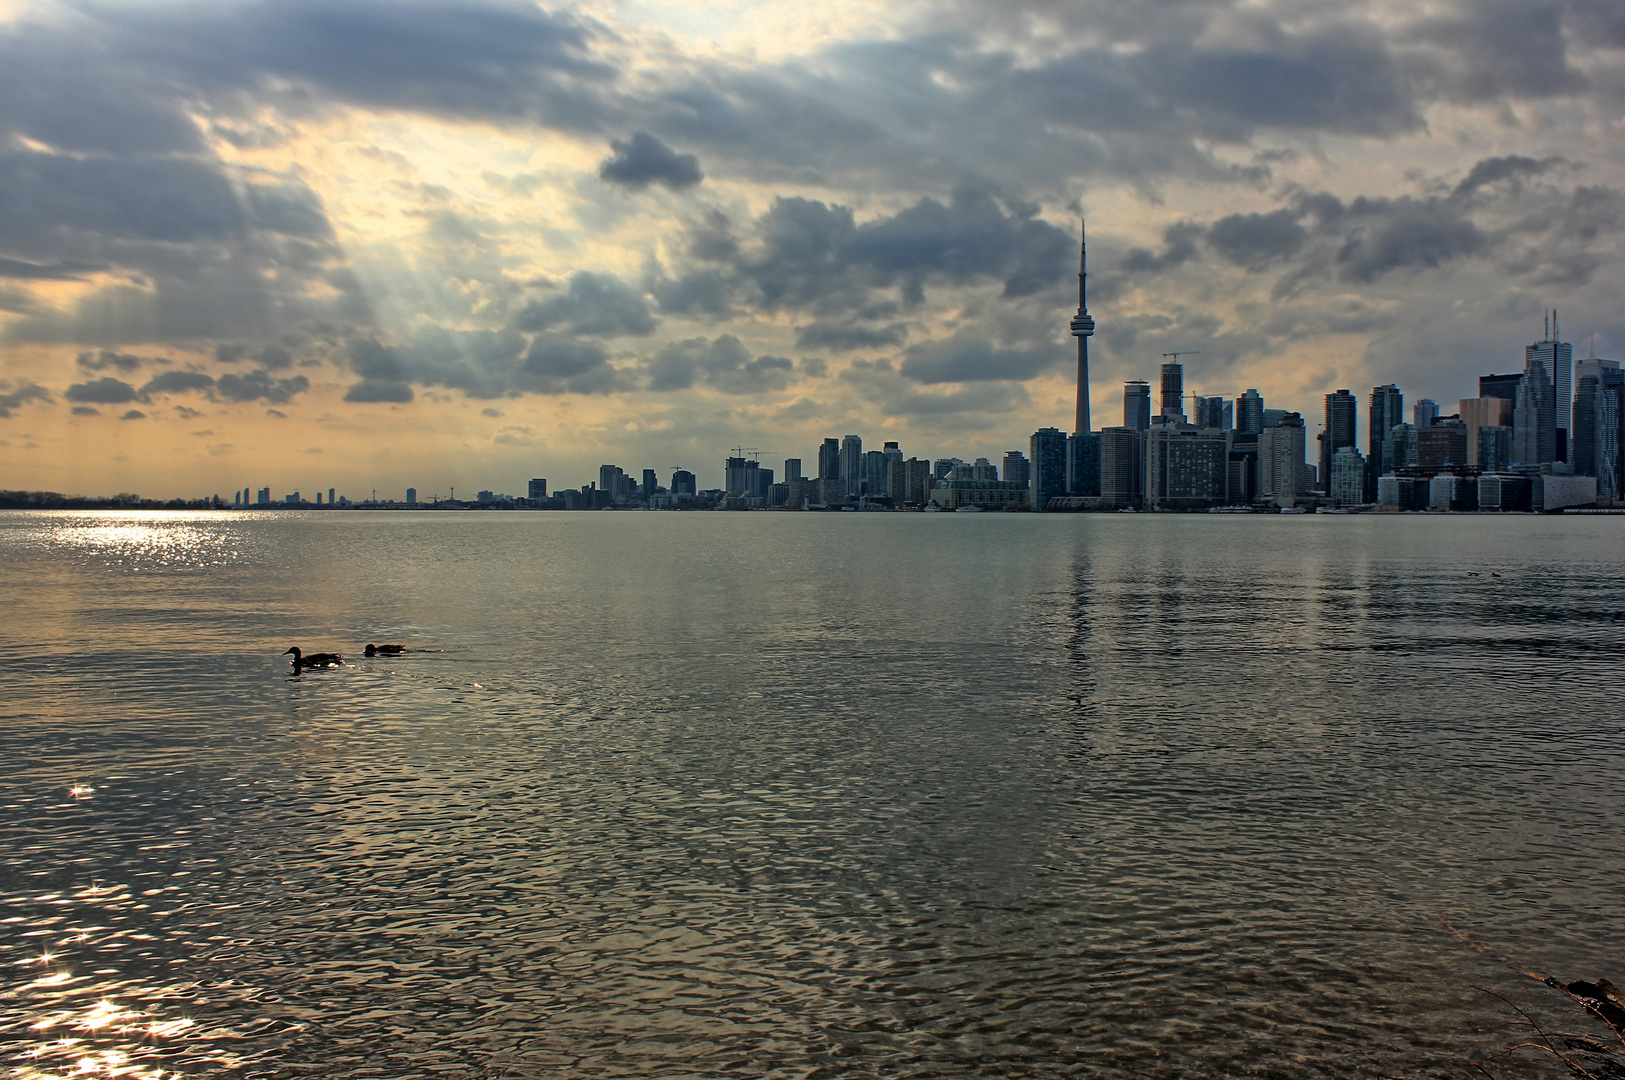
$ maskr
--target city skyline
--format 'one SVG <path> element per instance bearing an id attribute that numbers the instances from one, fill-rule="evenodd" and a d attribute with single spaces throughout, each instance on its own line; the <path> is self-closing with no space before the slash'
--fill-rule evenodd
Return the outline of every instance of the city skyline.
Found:
<path id="1" fill-rule="evenodd" d="M 1248 386 L 1316 423 L 1326 389 L 1391 384 L 1448 404 L 1477 373 L 1522 368 L 1516 351 L 1543 310 L 1559 307 L 1579 352 L 1625 352 L 1625 320 L 1614 284 L 1625 247 L 1625 168 L 1601 150 L 1617 141 L 1623 28 L 1595 4 L 1459 6 L 1399 17 L 1374 6 L 1188 4 L 1174 20 L 1093 4 L 1021 7 L 998 21 L 955 1 L 819 8 L 742 4 L 703 13 L 675 0 L 552 10 L 483 2 L 434 9 L 353 3 L 335 20 L 311 4 L 84 8 L 21 0 L 0 6 L 0 51 L 7 57 L 0 210 L 0 468 L 10 489 L 228 491 L 243 484 L 358 490 L 523 484 L 539 458 L 583 476 L 608 459 L 716 468 L 714 448 L 747 444 L 792 457 L 832 429 L 944 452 L 999 456 L 1038 429 L 1112 415 L 1122 380 L 1149 377 L 1158 354 L 1200 352 L 1185 372 L 1190 389 L 1232 399 Z M 1071 335 L 1073 257 L 1080 216 L 1092 225 L 1091 338 Z M 1092 394 L 1078 401 L 1075 368 L 1088 347 Z"/>

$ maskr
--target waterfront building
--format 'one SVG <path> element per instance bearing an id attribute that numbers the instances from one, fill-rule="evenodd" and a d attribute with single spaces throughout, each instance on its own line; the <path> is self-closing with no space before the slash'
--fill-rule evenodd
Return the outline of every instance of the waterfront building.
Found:
<path id="1" fill-rule="evenodd" d="M 818 492 L 815 500 L 818 505 L 837 506 L 846 503 L 849 499 L 847 482 L 844 477 L 838 476 L 820 478 L 818 485 Z"/>
<path id="2" fill-rule="evenodd" d="M 651 499 L 656 493 L 659 488 L 656 471 L 650 468 L 646 468 L 641 471 L 642 480 L 637 495 L 644 501 Z"/>
<path id="3" fill-rule="evenodd" d="M 1172 424 L 1156 424 L 1144 436 L 1145 500 L 1149 509 L 1203 509 L 1221 505 L 1225 502 L 1228 471 L 1228 439 L 1225 431 Z"/>
<path id="4" fill-rule="evenodd" d="M 697 483 L 695 475 L 690 471 L 682 469 L 675 469 L 672 475 L 670 490 L 674 498 L 680 496 L 695 496 L 697 492 Z"/>
<path id="5" fill-rule="evenodd" d="M 1332 457 L 1329 470 L 1329 493 L 1335 504 L 1341 506 L 1357 505 L 1365 502 L 1366 474 L 1366 462 L 1355 446 L 1349 445 L 1339 448 Z"/>
<path id="6" fill-rule="evenodd" d="M 1387 439 L 1390 430 L 1396 425 L 1404 422 L 1403 394 L 1395 383 L 1372 388 L 1368 402 L 1368 442 L 1366 502 L 1376 502 L 1376 483 L 1378 478 L 1392 471 L 1393 465 L 1386 457 Z"/>
<path id="7" fill-rule="evenodd" d="M 413 487 L 408 487 L 405 493 L 405 500 L 408 505 L 417 505 L 417 490 Z M 543 483 L 545 494 L 545 479 Z M 267 502 L 268 500 L 268 489 L 267 491 Z"/>
<path id="8" fill-rule="evenodd" d="M 910 458 L 903 464 L 903 495 L 901 501 L 922 506 L 927 502 L 933 478 L 932 462 L 928 459 Z"/>
<path id="9" fill-rule="evenodd" d="M 1030 467 L 1030 486 L 1033 508 L 1043 511 L 1050 499 L 1067 494 L 1067 436 L 1057 428 L 1047 427 L 1040 429 L 1031 436 L 1029 449 Z"/>
<path id="10" fill-rule="evenodd" d="M 1435 511 L 1465 512 L 1478 510 L 1478 477 L 1458 475 L 1450 473 L 1441 473 L 1428 480 L 1429 501 L 1428 508 Z"/>
<path id="11" fill-rule="evenodd" d="M 929 501 L 946 510 L 956 510 L 962 507 L 975 506 L 985 510 L 1026 509 L 1032 505 L 1030 499 L 1032 489 L 1007 481 L 991 480 L 950 479 L 935 482 L 929 491 Z"/>
<path id="12" fill-rule="evenodd" d="M 1013 450 L 1005 453 L 1002 462 L 1002 471 L 1003 479 L 1027 486 L 1030 482 L 1030 463 L 1024 454 L 1018 450 Z"/>
<path id="13" fill-rule="evenodd" d="M 1258 486 L 1260 495 L 1287 498 L 1312 490 L 1313 485 L 1306 459 L 1306 428 L 1301 414 L 1286 411 L 1278 424 L 1264 428 L 1259 437 Z"/>
<path id="14" fill-rule="evenodd" d="M 1067 442 L 1067 493 L 1074 496 L 1095 497 L 1100 496 L 1100 435 L 1093 432 L 1080 432 L 1069 436 Z"/>
<path id="15" fill-rule="evenodd" d="M 1530 356 L 1526 362 L 1526 368 L 1518 387 L 1518 395 L 1514 410 L 1513 461 L 1525 465 L 1542 465 L 1556 462 L 1556 412 L 1553 396 L 1553 387 L 1546 364 L 1537 356 Z"/>
<path id="16" fill-rule="evenodd" d="M 1526 376 L 1529 364 L 1538 362 L 1543 368 L 1550 383 L 1552 396 L 1551 415 L 1554 461 L 1570 462 L 1570 442 L 1572 426 L 1573 365 L 1572 346 L 1568 343 L 1561 341 L 1557 323 L 1557 313 L 1554 308 L 1546 322 L 1547 329 L 1541 341 L 1526 346 Z"/>
<path id="17" fill-rule="evenodd" d="M 527 484 L 527 499 L 544 499 L 548 497 L 546 478 L 533 478 Z M 408 503 L 415 503 L 415 489 L 408 488 L 407 499 Z"/>
<path id="18" fill-rule="evenodd" d="M 839 476 L 843 477 L 847 483 L 847 495 L 855 497 L 862 494 L 862 441 L 859 436 L 848 434 L 841 441 Z"/>
<path id="19" fill-rule="evenodd" d="M 1236 430 L 1256 434 L 1263 432 L 1265 425 L 1265 410 L 1263 398 L 1256 389 L 1249 388 L 1236 400 Z"/>
<path id="20" fill-rule="evenodd" d="M 258 505 L 265 506 L 271 505 L 271 490 L 269 485 L 258 490 L 256 500 Z"/>
<path id="21" fill-rule="evenodd" d="M 934 479 L 939 480 L 947 479 L 955 468 L 964 463 L 956 457 L 936 459 L 933 464 L 933 473 Z"/>
<path id="22" fill-rule="evenodd" d="M 977 457 L 973 464 L 970 478 L 979 481 L 987 481 L 1000 479 L 998 467 L 985 457 Z"/>
<path id="23" fill-rule="evenodd" d="M 1512 462 L 1513 428 L 1509 425 L 1484 425 L 1477 429 L 1476 446 L 1470 445 L 1470 450 L 1476 450 L 1475 465 L 1481 470 L 1493 472 L 1503 472 L 1510 468 Z"/>
<path id="24" fill-rule="evenodd" d="M 1232 435 L 1227 463 L 1226 501 L 1228 505 L 1249 506 L 1258 493 L 1257 483 L 1259 450 L 1259 433 L 1238 430 Z"/>
<path id="25" fill-rule="evenodd" d="M 1077 339 L 1078 359 L 1075 418 L 1074 431 L 1080 433 L 1092 431 L 1090 410 L 1088 340 L 1095 332 L 1095 323 L 1088 313 L 1086 305 L 1086 226 L 1080 220 L 1080 267 L 1078 275 L 1079 291 L 1079 308 L 1070 323 L 1070 333 Z"/>
<path id="26" fill-rule="evenodd" d="M 1478 508 L 1483 511 L 1512 512 L 1530 510 L 1530 481 L 1527 476 L 1498 473 L 1483 473 L 1478 478 Z"/>
<path id="27" fill-rule="evenodd" d="M 841 449 L 840 442 L 833 438 L 825 438 L 821 446 L 818 457 L 820 478 L 829 479 L 841 477 Z"/>
<path id="28" fill-rule="evenodd" d="M 887 495 L 887 472 L 889 461 L 887 454 L 883 451 L 871 451 L 862 454 L 862 473 L 857 494 L 873 498 Z"/>
<path id="29" fill-rule="evenodd" d="M 1162 364 L 1160 373 L 1161 381 L 1160 415 L 1166 417 L 1171 416 L 1183 419 L 1185 415 L 1183 404 L 1183 365 L 1175 361 Z"/>
<path id="30" fill-rule="evenodd" d="M 1101 458 L 1100 477 L 1101 487 L 1100 496 L 1111 508 L 1137 508 L 1142 501 L 1144 477 L 1141 451 L 1144 434 L 1141 430 L 1130 426 L 1103 429 L 1100 433 Z"/>
<path id="31" fill-rule="evenodd" d="M 1348 389 L 1341 389 L 1324 397 L 1324 426 L 1318 440 L 1320 447 L 1318 472 L 1321 480 L 1329 485 L 1333 458 L 1339 449 L 1357 446 L 1357 400 Z"/>
<path id="32" fill-rule="evenodd" d="M 1437 422 L 1432 426 L 1418 430 L 1418 456 L 1417 463 L 1420 467 L 1437 469 L 1451 466 L 1464 467 L 1467 463 L 1467 426 L 1458 419 L 1450 419 Z"/>
<path id="33" fill-rule="evenodd" d="M 1432 399 L 1422 398 L 1415 403 L 1413 414 L 1413 423 L 1419 429 L 1429 428 L 1436 421 L 1440 414 L 1439 406 Z"/>
<path id="34" fill-rule="evenodd" d="M 803 479 L 802 472 L 802 458 L 786 458 L 784 462 L 785 483 L 794 483 Z"/>
<path id="35" fill-rule="evenodd" d="M 1151 409 L 1151 397 L 1149 383 L 1143 380 L 1131 380 L 1124 383 L 1124 416 L 1123 427 L 1144 431 L 1150 427 Z"/>

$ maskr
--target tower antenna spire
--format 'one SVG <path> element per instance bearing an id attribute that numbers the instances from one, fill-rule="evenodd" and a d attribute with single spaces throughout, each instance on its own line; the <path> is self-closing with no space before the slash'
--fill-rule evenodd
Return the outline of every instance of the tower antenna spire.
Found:
<path id="1" fill-rule="evenodd" d="M 1075 433 L 1086 433 L 1091 431 L 1088 355 L 1088 338 L 1095 333 L 1095 323 L 1088 313 L 1086 305 L 1086 218 L 1080 218 L 1080 266 L 1078 274 L 1079 292 L 1078 312 L 1070 322 L 1070 332 L 1078 341 L 1078 378 L 1075 420 Z"/>

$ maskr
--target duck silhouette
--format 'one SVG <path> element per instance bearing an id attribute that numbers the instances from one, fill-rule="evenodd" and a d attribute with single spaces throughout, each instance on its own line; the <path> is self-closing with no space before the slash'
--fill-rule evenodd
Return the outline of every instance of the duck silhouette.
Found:
<path id="1" fill-rule="evenodd" d="M 390 656 L 398 655 L 406 651 L 405 646 L 400 644 L 391 644 L 377 645 L 368 643 L 365 647 L 364 654 L 367 658 L 382 655 Z"/>
<path id="2" fill-rule="evenodd" d="M 301 648 L 293 646 L 282 655 L 293 655 L 293 665 L 296 670 L 306 667 L 327 667 L 343 665 L 343 655 L 336 653 L 314 653 L 307 656 L 303 654 Z"/>

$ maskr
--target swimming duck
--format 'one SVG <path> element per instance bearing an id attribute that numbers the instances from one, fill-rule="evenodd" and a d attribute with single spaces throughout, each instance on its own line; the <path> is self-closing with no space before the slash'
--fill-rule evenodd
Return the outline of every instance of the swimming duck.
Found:
<path id="1" fill-rule="evenodd" d="M 342 665 L 343 661 L 342 655 L 337 653 L 315 653 L 305 656 L 299 647 L 292 647 L 282 655 L 291 654 L 294 658 L 292 662 L 296 669 L 303 667 L 325 667 Z"/>
<path id="2" fill-rule="evenodd" d="M 405 651 L 405 646 L 398 644 L 375 645 L 370 643 L 365 646 L 364 655 L 370 657 L 381 655 L 399 655 Z"/>

